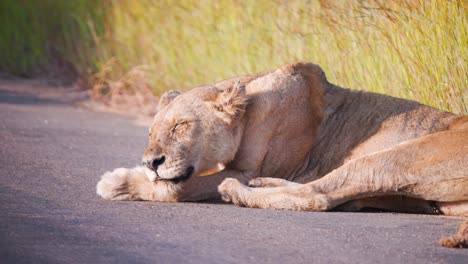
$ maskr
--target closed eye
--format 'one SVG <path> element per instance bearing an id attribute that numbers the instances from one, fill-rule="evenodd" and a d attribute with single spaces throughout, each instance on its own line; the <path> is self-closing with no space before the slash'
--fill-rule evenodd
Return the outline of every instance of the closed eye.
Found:
<path id="1" fill-rule="evenodd" d="M 181 121 L 177 123 L 171 128 L 170 132 L 173 133 L 177 131 L 177 130 L 182 128 L 188 124 L 190 122 L 186 121 Z"/>

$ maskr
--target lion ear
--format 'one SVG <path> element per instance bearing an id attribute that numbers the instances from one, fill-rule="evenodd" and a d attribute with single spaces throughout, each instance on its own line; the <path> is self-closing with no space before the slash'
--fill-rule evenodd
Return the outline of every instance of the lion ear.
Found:
<path id="1" fill-rule="evenodd" d="M 162 95 L 160 98 L 157 108 L 158 111 L 165 107 L 166 106 L 175 98 L 181 94 L 183 92 L 176 90 L 170 90 Z"/>
<path id="2" fill-rule="evenodd" d="M 221 91 L 216 98 L 212 105 L 218 116 L 224 121 L 229 124 L 233 123 L 233 121 L 239 119 L 243 114 L 246 108 L 248 97 L 246 94 L 246 90 L 245 85 L 238 80 L 234 85 L 226 89 Z"/>

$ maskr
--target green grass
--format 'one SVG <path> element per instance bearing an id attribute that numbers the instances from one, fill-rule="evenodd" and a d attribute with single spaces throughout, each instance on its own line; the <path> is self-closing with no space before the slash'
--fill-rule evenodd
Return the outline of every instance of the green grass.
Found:
<path id="1" fill-rule="evenodd" d="M 409 0 L 403 1 L 317 1 L 272 1 L 268 0 L 244 1 L 209 0 L 191 1 L 54 1 L 48 0 L 49 9 L 69 9 L 55 20 L 69 22 L 61 25 L 59 31 L 50 29 L 52 23 L 39 20 L 31 24 L 10 23 L 7 29 L 0 27 L 0 49 L 11 48 L 13 38 L 19 46 L 24 45 L 29 46 L 30 53 L 11 53 L 9 59 L 0 62 L 0 69 L 26 73 L 39 62 L 43 64 L 53 55 L 63 58 L 75 66 L 81 74 L 110 68 L 108 78 L 117 78 L 135 66 L 144 65 L 147 70 L 148 82 L 157 94 L 169 89 L 184 89 L 238 75 L 270 70 L 283 64 L 297 60 L 314 61 L 322 66 L 331 82 L 347 87 L 372 91 L 415 100 L 446 110 L 459 113 L 468 113 L 468 6 L 464 0 L 442 1 Z M 25 4 L 29 6 L 36 1 L 10 1 L 9 10 Z M 60 46 L 59 52 L 50 54 L 50 42 Z M 17 22 L 30 13 L 17 11 Z M 54 33 L 57 40 L 51 41 L 50 30 Z M 29 38 L 34 40 L 31 44 L 25 43 Z M 4 31 L 11 32 L 5 36 Z M 35 15 L 38 9 L 34 7 Z"/>
<path id="2" fill-rule="evenodd" d="M 102 1 L 76 0 L 71 1 L 51 0 L 1 0 L 0 8 L 0 71 L 13 75 L 28 76 L 49 71 L 51 65 L 58 61 L 71 64 L 79 74 L 85 74 L 88 69 L 98 70 L 95 52 L 96 48 L 95 35 L 103 35 L 105 23 L 104 6 Z"/>

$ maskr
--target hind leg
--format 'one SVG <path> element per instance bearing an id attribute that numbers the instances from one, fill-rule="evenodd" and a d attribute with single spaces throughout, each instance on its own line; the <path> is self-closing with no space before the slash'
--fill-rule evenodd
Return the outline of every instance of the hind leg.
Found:
<path id="1" fill-rule="evenodd" d="M 456 201 L 468 200 L 468 175 L 466 169 L 468 165 L 468 131 L 462 130 L 440 132 L 405 142 L 389 149 L 378 152 L 353 160 L 338 168 L 322 178 L 307 184 L 294 186 L 271 188 L 249 188 L 232 179 L 227 179 L 217 188 L 225 200 L 231 200 L 240 205 L 252 207 L 299 210 L 309 210 L 320 211 L 327 210 L 349 201 L 368 197 L 398 195 L 406 196 L 431 201 L 451 202 Z"/>
<path id="2" fill-rule="evenodd" d="M 427 201 L 419 199 L 403 196 L 384 196 L 380 197 L 369 197 L 356 200 L 351 200 L 332 209 L 335 211 L 355 212 L 367 209 L 373 209 L 396 212 L 407 213 L 437 214 L 442 205 L 438 205 L 439 208 Z M 298 186 L 302 184 L 293 182 L 278 178 L 261 177 L 251 180 L 248 185 L 250 187 L 277 187 Z M 468 216 L 468 204 L 467 202 L 465 208 L 460 208 L 450 203 L 450 207 L 449 205 L 444 206 L 444 210 L 440 210 L 447 215 L 460 215 L 462 209 Z"/>

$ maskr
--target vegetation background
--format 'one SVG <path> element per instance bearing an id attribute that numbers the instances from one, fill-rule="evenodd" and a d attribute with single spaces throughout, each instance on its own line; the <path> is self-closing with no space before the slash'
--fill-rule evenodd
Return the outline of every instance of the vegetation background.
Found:
<path id="1" fill-rule="evenodd" d="M 231 0 L 163 0 L 159 1 L 103 0 L 1 0 L 0 6 L 0 73 L 27 77 L 45 73 L 68 74 L 91 81 L 91 85 L 108 80 L 117 80 L 136 67 L 144 70 L 147 82 L 156 95 L 169 89 L 184 89 L 234 76 L 271 70 L 283 64 L 298 60 L 313 61 L 323 67 L 330 81 L 341 86 L 372 91 L 415 100 L 449 111 L 468 114 L 468 4 L 466 0 L 395 0 L 391 1 L 377 0 Z"/>

